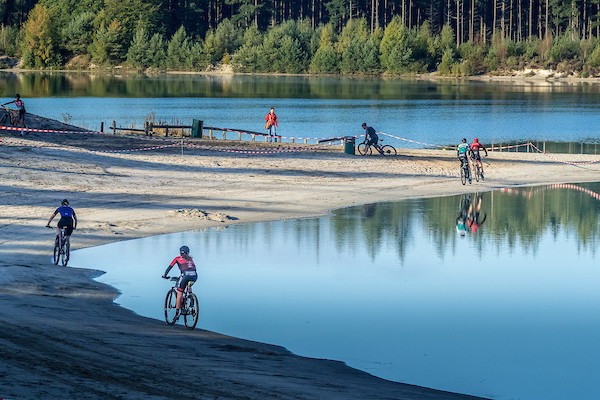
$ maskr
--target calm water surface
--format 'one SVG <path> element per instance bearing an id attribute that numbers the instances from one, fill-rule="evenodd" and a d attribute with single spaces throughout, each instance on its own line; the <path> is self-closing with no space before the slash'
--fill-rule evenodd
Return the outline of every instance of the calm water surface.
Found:
<path id="1" fill-rule="evenodd" d="M 213 77 L 192 75 L 147 77 L 96 76 L 92 74 L 38 73 L 13 74 L 2 72 L 0 76 L 0 89 L 7 95 L 19 91 L 25 99 L 28 111 L 95 130 L 99 129 L 101 121 L 107 126 L 114 120 L 122 127 L 142 127 L 146 118 L 173 124 L 191 124 L 192 119 L 202 119 L 207 126 L 263 131 L 264 117 L 269 107 L 274 106 L 280 120 L 279 133 L 286 137 L 327 138 L 363 133 L 359 125 L 365 120 L 380 131 L 404 138 L 434 145 L 454 144 L 461 138 L 478 136 L 486 143 L 533 140 L 550 140 L 599 143 L 600 134 L 600 84 L 586 83 L 497 83 L 452 81 L 432 82 L 409 80 L 359 79 L 347 78 L 237 76 Z M 424 145 L 387 138 L 391 143 L 401 147 L 420 147 Z"/>
<path id="2" fill-rule="evenodd" d="M 78 251 L 72 256 L 73 265 L 100 269 L 108 272 L 99 279 L 123 291 L 116 302 L 145 316 L 162 319 L 164 296 L 170 284 L 159 278 L 182 244 L 189 245 L 199 267 L 199 281 L 194 287 L 202 305 L 199 327 L 244 338 L 281 345 L 300 355 L 339 360 L 383 378 L 447 390 L 502 399 L 596 399 L 600 389 L 600 263 L 600 183 L 567 186 L 548 186 L 439 198 L 410 200 L 342 209 L 324 217 L 242 225 L 133 240 Z"/>

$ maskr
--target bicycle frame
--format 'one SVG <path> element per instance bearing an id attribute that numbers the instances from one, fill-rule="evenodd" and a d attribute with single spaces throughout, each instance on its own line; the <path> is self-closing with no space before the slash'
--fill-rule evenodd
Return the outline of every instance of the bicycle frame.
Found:
<path id="1" fill-rule="evenodd" d="M 18 110 L 14 110 L 5 106 L 2 106 L 2 110 L 3 109 L 5 113 L 3 117 L 2 116 L 2 121 L 6 121 L 6 116 L 8 116 L 9 120 L 11 126 L 15 126 L 19 121 L 19 114 Z"/>
<path id="2" fill-rule="evenodd" d="M 69 238 L 66 234 L 66 227 L 60 227 L 58 233 L 55 237 L 54 247 L 53 254 L 53 261 L 56 266 L 62 259 L 62 266 L 66 267 L 70 257 L 70 247 Z M 56 229 L 48 225 L 47 228 Z"/>
<path id="3" fill-rule="evenodd" d="M 183 316 L 184 322 L 187 329 L 194 329 L 198 321 L 199 307 L 198 300 L 192 289 L 193 281 L 188 281 L 186 286 L 181 294 L 181 297 L 179 305 L 179 313 L 174 313 L 177 306 L 176 298 L 178 293 L 178 286 L 176 282 L 178 282 L 180 278 L 176 277 L 166 277 L 173 282 L 175 282 L 168 292 L 165 301 L 165 319 L 168 324 L 173 325 L 177 322 L 179 316 Z M 173 301 L 173 297 L 175 297 L 175 301 Z"/>

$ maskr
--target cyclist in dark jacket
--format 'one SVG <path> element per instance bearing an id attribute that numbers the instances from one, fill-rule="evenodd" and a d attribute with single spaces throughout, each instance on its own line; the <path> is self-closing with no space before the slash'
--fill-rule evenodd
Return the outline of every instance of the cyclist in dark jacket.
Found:
<path id="1" fill-rule="evenodd" d="M 374 146 L 377 147 L 379 138 L 378 137 L 374 128 L 370 127 L 365 123 L 364 124 L 363 122 L 362 127 L 365 131 L 365 143 L 370 146 Z"/>

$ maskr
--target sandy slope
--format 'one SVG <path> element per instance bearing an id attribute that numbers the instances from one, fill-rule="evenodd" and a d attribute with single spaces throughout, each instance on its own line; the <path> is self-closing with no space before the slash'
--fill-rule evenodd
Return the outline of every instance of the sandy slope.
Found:
<path id="1" fill-rule="evenodd" d="M 0 237 L 0 397 L 11 399 L 161 399 L 186 397 L 204 399 L 445 399 L 465 397 L 378 379 L 335 362 L 297 357 L 278 347 L 249 342 L 198 330 L 191 332 L 137 316 L 112 304 L 116 291 L 89 279 L 95 272 L 51 266 L 48 259 L 53 236 L 44 223 L 63 197 L 69 198 L 81 221 L 72 243 L 77 248 L 126 239 L 203 227 L 315 215 L 337 207 L 393 199 L 444 195 L 516 185 L 600 180 L 600 163 L 569 165 L 556 160 L 595 161 L 599 156 L 494 153 L 486 160 L 487 182 L 464 186 L 458 181 L 458 166 L 452 151 L 404 151 L 393 159 L 344 155 L 339 148 L 275 154 L 242 154 L 195 148 L 171 147 L 148 151 L 113 153 L 106 151 L 169 145 L 165 142 L 131 138 L 83 134 L 52 134 L 32 133 L 23 138 L 16 134 L 0 132 L 0 214 L 3 228 Z M 259 148 L 228 142 L 224 147 L 251 150 Z"/>

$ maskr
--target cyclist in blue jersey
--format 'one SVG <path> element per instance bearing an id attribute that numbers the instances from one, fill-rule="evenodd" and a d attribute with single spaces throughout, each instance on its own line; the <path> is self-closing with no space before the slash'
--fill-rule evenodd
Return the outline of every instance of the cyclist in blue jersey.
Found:
<path id="1" fill-rule="evenodd" d="M 61 202 L 61 206 L 56 209 L 48 221 L 47 226 L 49 227 L 51 222 L 58 213 L 61 216 L 57 226 L 57 238 L 60 234 L 60 229 L 64 227 L 66 228 L 65 234 L 68 240 L 71 235 L 73 231 L 77 226 L 77 218 L 74 209 L 69 206 L 69 202 L 66 198 Z"/>
<path id="2" fill-rule="evenodd" d="M 469 165 L 469 163 L 468 159 L 472 152 L 471 146 L 467 143 L 467 139 L 463 138 L 461 142 L 457 147 L 457 156 L 459 160 L 461 163 L 461 168 L 462 168 L 464 164 Z M 469 175 L 469 182 L 471 182 L 471 179 Z"/>

